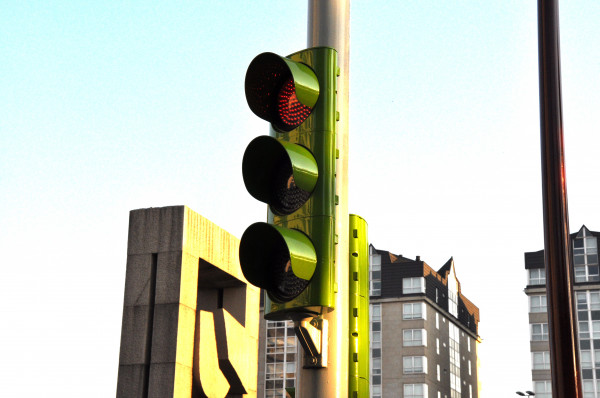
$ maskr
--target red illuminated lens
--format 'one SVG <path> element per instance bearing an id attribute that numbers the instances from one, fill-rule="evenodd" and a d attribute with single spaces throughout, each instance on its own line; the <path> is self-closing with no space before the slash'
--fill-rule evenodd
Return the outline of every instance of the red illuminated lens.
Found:
<path id="1" fill-rule="evenodd" d="M 290 127 L 295 127 L 299 125 L 310 115 L 312 108 L 304 105 L 298 101 L 295 90 L 294 80 L 290 78 L 282 87 L 279 93 L 277 101 L 279 117 L 280 117 L 282 123 Z"/>

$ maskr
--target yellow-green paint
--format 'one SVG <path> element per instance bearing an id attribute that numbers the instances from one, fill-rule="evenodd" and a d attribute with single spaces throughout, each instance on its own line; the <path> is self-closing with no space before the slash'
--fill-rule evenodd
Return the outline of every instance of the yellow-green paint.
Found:
<path id="1" fill-rule="evenodd" d="M 366 221 L 362 217 L 351 214 L 349 220 L 349 298 L 350 302 L 349 309 L 349 340 L 350 344 L 349 353 L 349 372 L 348 377 L 350 398 L 369 398 L 369 295 L 368 230 Z"/>

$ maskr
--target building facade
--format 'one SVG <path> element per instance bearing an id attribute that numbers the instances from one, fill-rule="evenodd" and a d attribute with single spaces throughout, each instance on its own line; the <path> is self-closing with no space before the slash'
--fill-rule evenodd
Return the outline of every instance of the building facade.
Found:
<path id="1" fill-rule="evenodd" d="M 600 398 L 600 276 L 598 258 L 598 237 L 600 233 L 587 229 L 584 224 L 578 232 L 570 235 L 570 243 L 572 247 L 572 262 L 574 278 L 573 286 L 577 312 L 579 349 L 583 391 L 583 398 Z M 524 291 L 528 298 L 529 308 L 530 342 L 533 387 L 537 398 L 552 398 L 551 383 L 549 341 L 544 250 L 525 253 L 525 267 L 527 274 L 527 285 Z"/>
<path id="2" fill-rule="evenodd" d="M 371 381 L 371 398 L 401 397 L 408 398 L 479 398 L 477 350 L 480 339 L 478 335 L 479 309 L 462 294 L 460 283 L 457 279 L 452 258 L 436 271 L 418 257 L 413 260 L 370 246 Z"/>
<path id="3" fill-rule="evenodd" d="M 477 350 L 480 339 L 478 335 L 479 309 L 461 293 L 461 284 L 456 277 L 453 258 L 436 271 L 418 257 L 413 260 L 370 246 L 370 389 L 372 398 L 479 398 Z M 291 322 L 278 322 L 262 320 L 259 333 L 259 348 L 258 397 L 285 398 L 289 396 L 286 390 L 296 386 L 296 359 L 302 349 L 296 340 Z"/>

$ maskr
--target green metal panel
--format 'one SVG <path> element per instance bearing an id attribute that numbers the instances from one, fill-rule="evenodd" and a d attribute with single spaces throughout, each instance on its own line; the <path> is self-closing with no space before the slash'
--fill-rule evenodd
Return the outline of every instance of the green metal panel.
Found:
<path id="1" fill-rule="evenodd" d="M 350 291 L 349 320 L 350 345 L 349 350 L 349 396 L 357 398 L 369 398 L 369 392 L 369 285 L 368 242 L 367 223 L 362 217 L 350 214 L 349 223 L 349 287 Z"/>

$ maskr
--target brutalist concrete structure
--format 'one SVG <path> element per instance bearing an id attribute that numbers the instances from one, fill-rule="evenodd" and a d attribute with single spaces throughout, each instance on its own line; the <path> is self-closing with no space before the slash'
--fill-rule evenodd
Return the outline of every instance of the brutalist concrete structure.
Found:
<path id="1" fill-rule="evenodd" d="M 225 231 L 185 206 L 166 207 L 135 210 L 130 213 L 126 277 L 117 394 L 118 398 L 256 397 L 257 351 L 260 290 L 247 283 L 241 272 L 238 256 L 239 240 Z"/>

